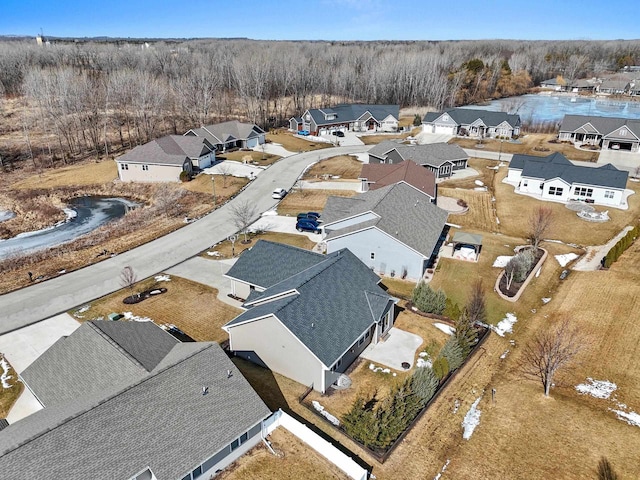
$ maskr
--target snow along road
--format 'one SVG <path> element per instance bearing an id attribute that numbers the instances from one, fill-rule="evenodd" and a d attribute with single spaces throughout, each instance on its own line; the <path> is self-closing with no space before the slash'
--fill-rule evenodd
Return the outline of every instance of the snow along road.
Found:
<path id="1" fill-rule="evenodd" d="M 249 201 L 257 206 L 259 214 L 274 207 L 278 201 L 271 198 L 272 191 L 277 187 L 290 189 L 308 165 L 323 159 L 338 155 L 366 152 L 371 146 L 362 145 L 329 148 L 293 155 L 277 162 L 265 170 L 236 197 L 225 205 L 195 222 L 146 244 L 101 262 L 25 288 L 0 296 L 0 335 L 40 321 L 121 289 L 119 277 L 122 269 L 129 264 L 140 279 L 162 272 L 184 261 L 236 232 L 230 210 L 235 203 Z"/>

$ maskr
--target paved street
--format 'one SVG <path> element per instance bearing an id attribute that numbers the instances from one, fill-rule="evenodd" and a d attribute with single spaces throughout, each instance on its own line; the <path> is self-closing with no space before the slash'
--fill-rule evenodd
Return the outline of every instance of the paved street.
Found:
<path id="1" fill-rule="evenodd" d="M 275 187 L 291 188 L 306 166 L 321 159 L 337 155 L 367 151 L 369 146 L 349 146 L 326 149 L 294 155 L 280 161 L 268 168 L 237 197 L 214 212 L 195 222 L 149 243 L 99 263 L 23 289 L 0 296 L 2 315 L 0 322 L 0 335 L 53 316 L 76 306 L 120 289 L 119 275 L 124 266 L 131 265 L 140 279 L 162 272 L 182 262 L 203 250 L 235 233 L 230 209 L 233 204 L 248 201 L 256 204 L 260 213 L 273 208 L 278 201 L 271 198 L 271 193 Z"/>

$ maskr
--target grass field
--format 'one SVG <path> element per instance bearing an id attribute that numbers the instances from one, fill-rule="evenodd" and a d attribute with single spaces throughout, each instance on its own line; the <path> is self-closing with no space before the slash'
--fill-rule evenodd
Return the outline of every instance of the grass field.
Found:
<path id="1" fill-rule="evenodd" d="M 121 301 L 130 294 L 130 289 L 124 289 L 90 303 L 88 310 L 78 313 L 78 307 L 69 312 L 72 316 L 80 321 L 85 321 L 101 317 L 105 318 L 111 312 L 119 313 L 130 312 L 135 316 L 150 318 L 157 324 L 170 323 L 175 325 L 188 335 L 198 341 L 211 341 L 222 342 L 228 339 L 227 334 L 220 327 L 238 315 L 242 311 L 217 300 L 218 291 L 207 286 L 178 277 L 172 276 L 169 282 L 157 282 L 153 277 L 140 282 L 134 286 L 133 291 L 138 292 L 157 287 L 167 288 L 167 292 L 132 305 L 126 305 Z"/>
<path id="2" fill-rule="evenodd" d="M 362 142 L 366 145 L 371 145 L 378 144 L 386 140 L 390 140 L 405 139 L 411 135 L 411 133 L 403 133 L 401 134 L 379 134 L 363 135 L 359 137 Z"/>
<path id="3" fill-rule="evenodd" d="M 448 222 L 470 229 L 485 231 L 496 231 L 498 227 L 494 210 L 494 204 L 491 200 L 493 195 L 489 192 L 483 192 L 464 189 L 438 188 L 438 195 L 446 196 L 464 200 L 470 209 L 465 213 L 460 215 L 449 215 Z"/>
<path id="4" fill-rule="evenodd" d="M 258 165 L 265 166 L 273 164 L 281 158 L 280 156 L 262 152 L 260 151 L 247 151 L 237 150 L 237 151 L 221 153 L 216 156 L 216 160 L 225 160 L 244 161 L 245 159 L 252 162 L 256 162 Z"/>
<path id="5" fill-rule="evenodd" d="M 92 185 L 108 183 L 118 178 L 117 167 L 115 161 L 105 160 L 98 163 L 87 163 L 80 165 L 47 170 L 40 174 L 33 175 L 17 182 L 12 185 L 12 188 L 19 189 L 49 189 L 59 187 Z"/>
<path id="6" fill-rule="evenodd" d="M 518 139 L 520 143 L 514 143 L 492 139 L 483 139 L 484 150 L 507 153 L 511 154 L 515 153 L 542 156 L 546 156 L 557 151 L 561 153 L 571 160 L 591 161 L 596 162 L 600 151 L 589 151 L 579 150 L 573 147 L 573 145 L 565 143 L 549 143 L 549 141 L 556 138 L 556 134 L 528 134 L 522 136 Z M 464 148 L 477 149 L 478 139 L 462 138 L 454 137 L 449 143 L 455 143 Z"/>
<path id="7" fill-rule="evenodd" d="M 226 480 L 274 480 L 291 479 L 322 480 L 326 479 L 347 480 L 349 477 L 314 450 L 283 428 L 279 427 L 270 434 L 269 440 L 278 456 L 275 456 L 261 443 L 239 459 L 227 470 L 218 475 L 215 479 Z"/>
<path id="8" fill-rule="evenodd" d="M 235 242 L 234 250 L 237 257 L 241 252 L 252 247 L 260 239 L 294 246 L 308 250 L 310 250 L 316 245 L 305 235 L 292 234 L 276 232 L 264 232 L 259 234 L 253 233 L 248 234 L 248 238 L 252 240 L 250 244 L 243 244 L 239 241 Z M 201 253 L 200 256 L 210 259 L 216 260 L 228 258 L 232 258 L 232 243 L 227 240 L 218 244 L 214 247 L 208 250 L 218 252 L 220 256 L 215 256 L 209 255 L 205 252 Z"/>
<path id="9" fill-rule="evenodd" d="M 493 168 L 486 168 L 489 167 L 495 167 L 499 162 L 488 160 L 471 157 L 467 165 L 478 172 L 478 175 L 461 178 L 457 178 L 454 171 L 454 176 L 449 179 L 444 181 L 437 186 L 440 188 L 457 188 L 472 189 L 478 186 L 474 183 L 478 180 L 482 181 L 484 185 L 491 186 L 493 182 L 496 172 Z"/>
<path id="10" fill-rule="evenodd" d="M 221 175 L 209 175 L 205 173 L 201 173 L 189 182 L 179 184 L 187 190 L 200 193 L 211 195 L 210 199 L 212 204 L 213 194 L 213 183 L 212 178 L 215 178 L 215 190 L 217 203 L 221 203 L 230 197 L 234 195 L 248 183 L 249 179 L 238 177 L 234 177 L 229 175 L 225 178 Z"/>
<path id="11" fill-rule="evenodd" d="M 315 143 L 298 137 L 293 136 L 293 134 L 284 129 L 278 129 L 272 131 L 266 135 L 267 141 L 280 144 L 287 150 L 293 152 L 303 152 L 315 150 L 332 147 L 332 144 L 319 142 Z"/>
<path id="12" fill-rule="evenodd" d="M 24 389 L 24 385 L 18 378 L 17 374 L 9 362 L 5 359 L 6 364 L 8 368 L 6 371 L 4 369 L 0 369 L 0 374 L 5 374 L 9 377 L 5 380 L 9 387 L 10 388 L 4 388 L 0 384 L 0 418 L 5 418 L 13 405 Z M 0 360 L 4 359 L 4 355 L 0 352 Z"/>
<path id="13" fill-rule="evenodd" d="M 362 162 L 358 161 L 354 156 L 346 155 L 342 155 L 340 156 L 332 157 L 314 164 L 305 174 L 303 178 L 306 179 L 313 179 L 321 177 L 325 175 L 338 176 L 343 179 L 358 179 L 362 169 Z"/>
<path id="14" fill-rule="evenodd" d="M 350 197 L 355 196 L 358 192 L 346 190 L 324 190 L 307 189 L 300 191 L 296 191 L 289 193 L 278 206 L 278 215 L 296 215 L 301 212 L 310 211 L 322 212 L 325 206 L 328 197 L 333 196 Z"/>

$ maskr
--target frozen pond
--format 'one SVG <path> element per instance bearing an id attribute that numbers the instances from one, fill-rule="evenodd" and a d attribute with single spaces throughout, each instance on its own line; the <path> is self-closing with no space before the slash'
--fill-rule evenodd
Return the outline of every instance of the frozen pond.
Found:
<path id="1" fill-rule="evenodd" d="M 544 94 L 530 94 L 521 96 L 493 100 L 485 105 L 470 105 L 463 107 L 496 111 L 503 111 L 511 113 L 518 113 L 523 121 L 536 123 L 547 122 L 560 123 L 565 114 L 602 116 L 609 117 L 620 117 L 640 119 L 640 101 L 611 100 L 604 98 L 595 98 L 579 96 Z"/>
<path id="2" fill-rule="evenodd" d="M 89 197 L 73 199 L 66 210 L 67 220 L 49 228 L 37 231 L 24 233 L 9 239 L 0 241 L 0 259 L 6 258 L 12 255 L 21 255 L 55 246 L 72 241 L 76 238 L 93 230 L 110 221 L 122 217 L 131 208 L 138 204 L 123 198 Z"/>

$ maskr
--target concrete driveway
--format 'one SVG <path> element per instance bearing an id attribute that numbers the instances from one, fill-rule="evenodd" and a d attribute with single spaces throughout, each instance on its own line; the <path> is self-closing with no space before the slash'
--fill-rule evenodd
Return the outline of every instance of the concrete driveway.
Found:
<path id="1" fill-rule="evenodd" d="M 421 145 L 423 144 L 440 143 L 446 143 L 453 137 L 452 135 L 421 132 L 416 137 L 416 142 Z"/>
<path id="2" fill-rule="evenodd" d="M 375 345 L 371 344 L 362 352 L 361 357 L 365 358 L 378 365 L 384 365 L 399 371 L 405 371 L 401 364 L 405 362 L 413 366 L 416 351 L 423 342 L 422 337 L 412 333 L 404 331 L 395 327 L 391 327 L 387 339 Z"/>
<path id="3" fill-rule="evenodd" d="M 271 198 L 272 190 L 277 187 L 291 188 L 308 165 L 326 158 L 338 155 L 367 152 L 370 146 L 350 146 L 323 149 L 294 155 L 273 164 L 248 185 L 242 193 L 210 214 L 180 229 L 146 244 L 101 262 L 25 288 L 0 296 L 0 303 L 3 307 L 0 323 L 0 334 L 9 332 L 45 319 L 120 289 L 119 274 L 125 266 L 131 266 L 140 278 L 145 278 L 167 270 L 237 232 L 232 220 L 231 206 L 247 201 L 257 206 L 258 212 L 263 212 L 274 208 L 278 201 Z"/>
<path id="4" fill-rule="evenodd" d="M 250 226 L 250 231 L 267 231 L 303 235 L 308 237 L 312 241 L 316 243 L 320 242 L 322 239 L 322 235 L 309 232 L 297 232 L 296 227 L 297 219 L 294 217 L 274 215 L 264 215 Z"/>
<path id="5" fill-rule="evenodd" d="M 187 260 L 167 270 L 166 274 L 175 275 L 196 282 L 209 286 L 218 290 L 217 299 L 234 307 L 240 307 L 242 303 L 227 297 L 231 290 L 231 280 L 223 277 L 237 260 L 237 258 L 221 260 L 211 260 L 197 256 Z"/>
<path id="6" fill-rule="evenodd" d="M 625 151 L 605 149 L 600 152 L 597 163 L 597 167 L 609 163 L 610 163 L 622 170 L 625 170 L 631 173 L 635 173 L 636 168 L 640 167 L 640 153 L 634 153 Z"/>

